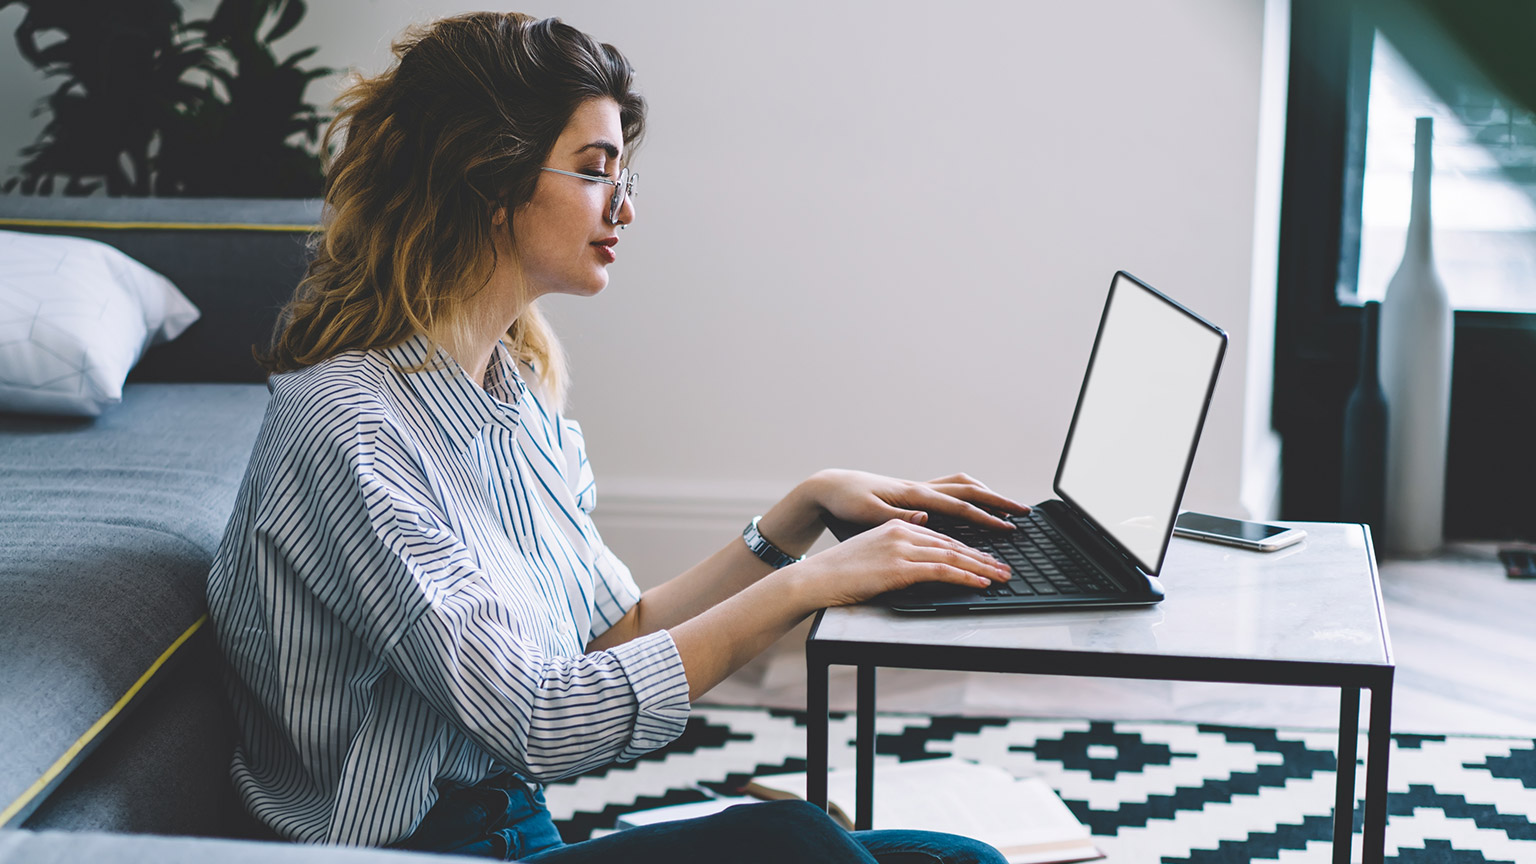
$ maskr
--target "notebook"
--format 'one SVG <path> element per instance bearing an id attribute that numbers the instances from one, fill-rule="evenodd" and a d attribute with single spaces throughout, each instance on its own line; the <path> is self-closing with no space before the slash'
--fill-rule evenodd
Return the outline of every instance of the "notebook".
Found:
<path id="1" fill-rule="evenodd" d="M 1040 503 L 1029 515 L 1013 517 L 1017 531 L 992 531 L 933 517 L 928 526 L 1005 560 L 1014 570 L 1009 583 L 981 590 L 930 582 L 884 595 L 876 600 L 901 612 L 955 612 L 1155 604 L 1165 596 L 1157 575 L 1162 566 L 1227 342 L 1225 331 L 1123 270 L 1114 274 L 1053 484 L 1057 498 Z M 864 528 L 829 519 L 828 525 L 840 540 Z"/>

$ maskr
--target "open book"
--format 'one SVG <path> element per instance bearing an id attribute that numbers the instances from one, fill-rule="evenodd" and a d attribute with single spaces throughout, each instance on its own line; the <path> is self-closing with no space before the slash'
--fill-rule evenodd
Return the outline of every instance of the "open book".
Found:
<path id="1" fill-rule="evenodd" d="M 1094 845 L 1089 831 L 1045 782 L 1036 778 L 1018 779 L 1000 768 L 952 758 L 878 766 L 876 776 L 872 825 L 876 829 L 898 828 L 947 832 L 979 839 L 997 848 L 1011 864 L 1060 864 L 1104 858 Z M 803 798 L 806 790 L 805 773 L 759 777 L 741 790 L 743 796 L 627 814 L 621 818 L 620 828 L 699 816 L 754 799 Z M 828 774 L 829 814 L 850 829 L 855 795 L 855 771 L 835 769 Z"/>

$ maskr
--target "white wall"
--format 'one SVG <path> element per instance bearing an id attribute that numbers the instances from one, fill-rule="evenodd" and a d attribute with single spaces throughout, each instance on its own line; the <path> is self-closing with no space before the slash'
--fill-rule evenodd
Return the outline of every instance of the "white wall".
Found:
<path id="1" fill-rule="evenodd" d="M 1256 167 L 1256 200 L 1253 220 L 1252 275 L 1248 329 L 1240 502 L 1251 518 L 1270 519 L 1278 517 L 1280 500 L 1280 466 L 1281 440 L 1271 425 L 1273 384 L 1280 216 L 1289 67 L 1290 0 L 1265 0 L 1258 128 L 1259 149 Z"/>
<path id="2" fill-rule="evenodd" d="M 1250 340 L 1250 325 L 1271 326 L 1280 122 L 1260 122 L 1261 104 L 1274 106 L 1274 78 L 1262 76 L 1266 0 L 1088 0 L 1084 2 L 650 2 L 538 0 L 521 6 L 534 14 L 555 14 L 626 51 L 651 105 L 649 137 L 634 166 L 643 177 L 636 224 L 623 235 L 609 289 L 596 299 L 551 298 L 546 304 L 573 356 L 573 414 L 582 420 L 600 484 L 599 527 L 644 583 L 658 581 L 729 540 L 745 519 L 820 466 L 850 466 L 921 479 L 962 469 L 1025 501 L 1046 498 L 1111 273 L 1123 267 L 1227 328 L 1232 341 L 1184 505 L 1228 514 L 1262 510 L 1276 470 L 1268 436 L 1268 334 Z M 462 9 L 461 3 L 395 0 L 310 3 L 307 20 L 281 47 L 322 46 L 314 62 L 377 71 L 388 61 L 387 43 L 405 24 Z M 37 133 L 16 112 L 43 90 L 18 61 L 8 37 L 0 41 L 0 153 L 11 154 Z M 13 30 L 19 14 L 0 12 L 0 33 Z M 310 91 L 316 101 L 335 92 L 328 80 Z"/>

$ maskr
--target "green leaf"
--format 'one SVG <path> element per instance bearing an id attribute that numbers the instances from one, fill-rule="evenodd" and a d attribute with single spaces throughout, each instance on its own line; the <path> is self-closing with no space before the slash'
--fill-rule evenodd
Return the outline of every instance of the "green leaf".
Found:
<path id="1" fill-rule="evenodd" d="M 304 16 L 307 10 L 303 0 L 290 0 L 282 5 L 278 20 L 269 31 L 263 41 L 269 43 L 274 42 L 293 30 Z M 281 4 L 282 0 L 277 0 Z"/>
<path id="2" fill-rule="evenodd" d="M 318 46 L 312 46 L 312 47 L 295 52 L 285 59 L 282 64 L 284 66 L 293 66 L 312 56 L 319 50 Z M 328 74 L 328 72 L 321 74 Z"/>

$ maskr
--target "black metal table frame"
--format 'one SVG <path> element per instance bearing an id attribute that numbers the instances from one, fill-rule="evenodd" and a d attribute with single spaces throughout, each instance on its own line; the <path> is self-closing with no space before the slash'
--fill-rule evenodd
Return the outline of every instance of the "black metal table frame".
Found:
<path id="1" fill-rule="evenodd" d="M 1341 691 L 1333 847 L 1335 864 L 1350 864 L 1361 689 L 1370 691 L 1362 851 L 1365 864 L 1378 864 L 1383 860 L 1392 692 L 1394 672 L 1389 656 L 1386 665 L 1374 665 L 1239 658 L 1200 658 L 1037 649 L 816 641 L 823 613 L 819 613 L 807 642 L 807 723 L 808 801 L 826 808 L 829 739 L 828 672 L 832 664 L 857 667 L 855 828 L 869 829 L 873 810 L 876 669 L 880 667 L 1207 682 L 1333 687 Z"/>

